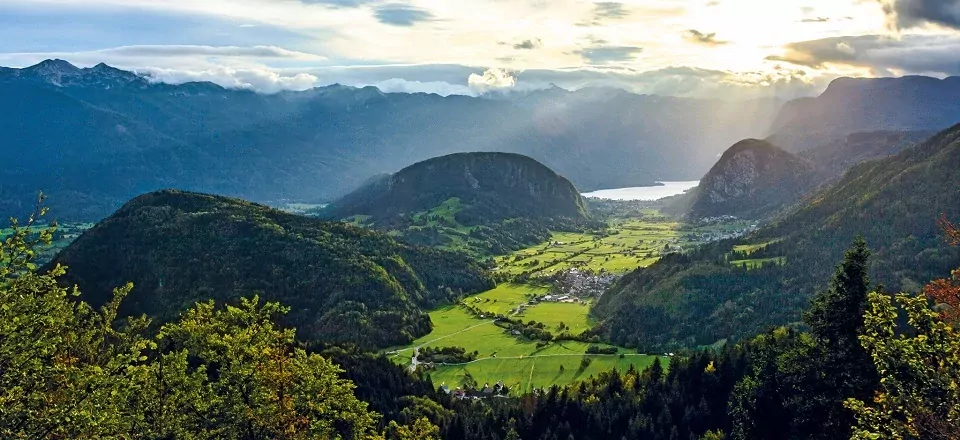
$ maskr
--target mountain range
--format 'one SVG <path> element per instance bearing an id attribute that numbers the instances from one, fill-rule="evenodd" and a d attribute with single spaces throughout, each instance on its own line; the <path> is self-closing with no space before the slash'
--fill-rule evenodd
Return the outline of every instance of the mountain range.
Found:
<path id="1" fill-rule="evenodd" d="M 581 190 L 643 185 L 667 178 L 697 178 L 708 169 L 723 146 L 768 128 L 781 103 L 774 100 L 731 102 L 638 95 L 616 89 L 592 88 L 571 91 L 555 88 L 501 96 L 442 96 L 426 94 L 386 94 L 373 87 L 356 88 L 338 85 L 266 95 L 246 90 L 226 89 L 210 83 L 166 84 L 104 65 L 81 69 L 63 61 L 49 60 L 24 69 L 0 69 L 0 113 L 0 147 L 14 165 L 0 172 L 0 213 L 14 215 L 26 211 L 40 189 L 50 194 L 49 204 L 61 219 L 96 220 L 107 216 L 127 200 L 142 193 L 172 187 L 235 196 L 258 201 L 329 201 L 346 194 L 377 174 L 394 172 L 416 162 L 450 153 L 476 151 L 499 151 L 526 154 L 569 178 Z"/>
<path id="2" fill-rule="evenodd" d="M 855 133 L 882 131 L 939 131 L 960 122 L 960 77 L 950 77 L 943 79 L 919 76 L 906 76 L 897 78 L 841 78 L 834 80 L 820 96 L 795 100 L 785 104 L 769 130 L 769 141 L 788 151 L 797 152 L 835 142 Z"/>

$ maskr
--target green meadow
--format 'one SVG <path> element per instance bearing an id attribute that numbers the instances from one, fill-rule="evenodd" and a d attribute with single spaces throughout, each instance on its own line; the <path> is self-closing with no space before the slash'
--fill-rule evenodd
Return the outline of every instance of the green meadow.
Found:
<path id="1" fill-rule="evenodd" d="M 569 384 L 614 368 L 626 369 L 632 364 L 642 369 L 652 363 L 653 357 L 621 349 L 614 355 L 584 355 L 591 344 L 572 341 L 554 342 L 538 349 L 536 341 L 530 341 L 511 335 L 504 329 L 495 325 L 492 319 L 480 319 L 459 305 L 445 307 L 429 313 L 435 326 L 431 333 L 391 354 L 397 364 L 409 365 L 415 347 L 441 347 L 458 346 L 477 353 L 477 361 L 466 365 L 437 366 L 430 373 L 436 386 L 445 383 L 452 388 L 462 385 L 467 372 L 480 384 L 502 381 L 514 390 L 520 390 Z M 557 327 L 562 322 L 575 333 L 590 328 L 589 306 L 580 304 L 542 303 L 528 308 L 517 317 L 544 323 L 551 332 L 558 333 Z M 543 294 L 548 290 L 541 286 L 518 284 L 503 284 L 492 290 L 467 298 L 465 302 L 486 311 L 507 314 L 521 304 L 525 304 L 528 293 Z M 580 366 L 583 356 L 591 359 L 589 366 L 581 371 Z M 598 344 L 604 348 L 610 345 Z"/>
<path id="2" fill-rule="evenodd" d="M 731 265 L 738 266 L 746 266 L 747 269 L 757 269 L 767 265 L 786 265 L 786 257 L 773 257 L 775 258 L 751 259 L 734 260 L 729 262 Z"/>
<path id="3" fill-rule="evenodd" d="M 550 294 L 550 285 L 532 283 L 504 283 L 489 291 L 465 298 L 462 303 L 480 311 L 483 317 L 476 316 L 460 305 L 444 307 L 430 313 L 434 327 L 431 333 L 390 354 L 398 364 L 410 365 L 414 349 L 424 347 L 461 347 L 476 354 L 477 360 L 468 364 L 434 366 L 430 373 L 436 385 L 461 386 L 468 377 L 481 384 L 502 381 L 514 390 L 566 385 L 615 368 L 626 369 L 632 365 L 645 369 L 655 358 L 618 347 L 614 355 L 584 355 L 591 344 L 571 341 L 555 342 L 539 347 L 537 342 L 512 335 L 494 323 L 492 316 L 503 315 L 526 322 L 532 321 L 543 323 L 546 330 L 555 335 L 565 332 L 579 334 L 595 326 L 590 314 L 591 301 L 576 303 L 541 303 L 528 306 L 532 297 Z M 508 275 L 546 276 L 574 268 L 587 268 L 598 272 L 623 273 L 654 264 L 665 251 L 673 252 L 699 245 L 705 236 L 734 232 L 748 226 L 742 222 L 694 227 L 676 222 L 652 211 L 639 218 L 621 218 L 611 221 L 607 230 L 599 233 L 554 232 L 549 241 L 496 258 L 497 272 Z M 415 220 L 450 222 L 458 207 L 455 199 Z M 742 249 L 738 255 L 748 259 L 750 253 L 768 244 L 764 243 L 752 249 Z M 581 361 L 585 356 L 590 359 L 589 365 L 581 369 Z M 764 260 L 745 260 L 748 265 L 759 264 Z"/>
<path id="4" fill-rule="evenodd" d="M 536 276 L 547 275 L 578 267 L 615 273 L 622 273 L 653 264 L 666 249 L 680 249 L 693 243 L 679 229 L 681 224 L 670 221 L 640 220 L 634 219 L 615 222 L 605 234 L 596 234 L 561 232 L 555 233 L 549 242 L 530 247 L 495 259 L 500 271 L 510 275 L 519 275 L 525 273 Z"/>

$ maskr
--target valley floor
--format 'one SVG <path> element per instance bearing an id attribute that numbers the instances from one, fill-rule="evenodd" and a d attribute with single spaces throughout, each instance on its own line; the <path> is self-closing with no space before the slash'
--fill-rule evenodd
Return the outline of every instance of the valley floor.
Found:
<path id="1" fill-rule="evenodd" d="M 590 308 L 596 297 L 591 295 L 559 295 L 555 286 L 545 282 L 532 281 L 525 283 L 504 283 L 492 290 L 466 298 L 458 305 L 445 307 L 431 312 L 434 330 L 410 345 L 389 353 L 396 362 L 412 368 L 428 368 L 435 384 L 454 389 L 474 380 L 481 386 L 501 382 L 511 389 L 511 393 L 556 385 L 563 386 L 615 368 L 625 370 L 633 365 L 640 370 L 651 364 L 656 356 L 638 353 L 622 347 L 574 341 L 543 343 L 525 338 L 497 325 L 493 317 L 500 315 L 525 322 L 543 323 L 543 329 L 555 335 L 562 333 L 578 335 L 590 329 L 596 324 L 590 314 Z M 525 275 L 527 279 L 538 279 L 576 269 L 586 274 L 597 274 L 603 280 L 655 263 L 663 252 L 680 251 L 703 243 L 743 233 L 750 225 L 738 221 L 696 226 L 683 225 L 650 209 L 640 218 L 623 218 L 612 221 L 608 230 L 603 234 L 555 233 L 550 241 L 496 259 L 499 272 L 512 276 Z M 462 347 L 469 353 L 475 353 L 476 360 L 457 364 L 426 365 L 418 359 L 419 351 L 427 348 Z M 591 345 L 611 351 L 611 354 L 586 354 Z"/>

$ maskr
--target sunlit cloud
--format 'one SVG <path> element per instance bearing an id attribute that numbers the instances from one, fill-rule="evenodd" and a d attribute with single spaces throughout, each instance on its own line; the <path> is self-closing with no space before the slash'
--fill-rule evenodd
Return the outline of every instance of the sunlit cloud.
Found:
<path id="1" fill-rule="evenodd" d="M 794 43 L 787 46 L 783 55 L 771 55 L 769 59 L 817 69 L 824 69 L 832 66 L 862 68 L 878 76 L 886 76 L 912 74 L 923 74 L 941 76 L 960 75 L 960 35 L 915 35 L 896 37 L 877 35 L 838 37 Z"/>
<path id="2" fill-rule="evenodd" d="M 779 0 L 771 3 L 752 0 L 469 0 L 468 4 L 439 0 L 0 0 L 0 65 L 19 67 L 48 58 L 61 58 L 88 66 L 102 61 L 122 68 L 148 70 L 169 81 L 206 76 L 221 84 L 268 90 L 345 80 L 360 85 L 377 85 L 390 90 L 436 91 L 442 94 L 475 94 L 499 88 L 516 90 L 539 86 L 554 75 L 562 88 L 604 83 L 627 89 L 688 96 L 733 96 L 734 90 L 746 96 L 812 94 L 828 79 L 843 75 L 897 75 L 914 72 L 942 75 L 955 73 L 958 0 L 935 2 L 916 0 Z M 486 77 L 489 65 L 513 74 Z M 390 66 L 428 66 L 452 66 L 448 68 L 395 68 Z"/>
<path id="3" fill-rule="evenodd" d="M 482 92 L 509 88 L 515 86 L 517 81 L 514 73 L 508 70 L 500 68 L 492 68 L 487 70 L 482 75 L 472 74 L 468 77 L 468 85 L 475 90 Z"/>
<path id="4" fill-rule="evenodd" d="M 684 35 L 687 40 L 695 43 L 710 46 L 715 46 L 728 44 L 728 42 L 716 38 L 717 33 L 706 33 L 693 29 L 685 31 Z"/>

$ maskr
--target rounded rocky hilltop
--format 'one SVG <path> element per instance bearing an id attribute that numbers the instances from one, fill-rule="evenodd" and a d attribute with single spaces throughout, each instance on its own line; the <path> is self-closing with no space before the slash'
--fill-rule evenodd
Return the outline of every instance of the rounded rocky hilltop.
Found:
<path id="1" fill-rule="evenodd" d="M 435 158 L 414 164 L 394 174 L 381 176 L 370 181 L 359 189 L 332 204 L 325 213 L 331 217 L 344 218 L 356 215 L 370 216 L 372 220 L 379 223 L 420 212 L 426 212 L 454 199 L 457 203 L 456 220 L 465 226 L 516 218 L 564 218 L 583 219 L 587 217 L 586 204 L 575 186 L 568 180 L 532 158 L 518 154 L 493 152 L 475 153 L 459 153 Z"/>

